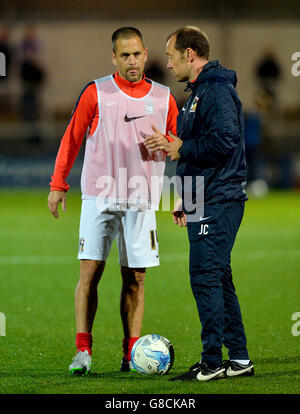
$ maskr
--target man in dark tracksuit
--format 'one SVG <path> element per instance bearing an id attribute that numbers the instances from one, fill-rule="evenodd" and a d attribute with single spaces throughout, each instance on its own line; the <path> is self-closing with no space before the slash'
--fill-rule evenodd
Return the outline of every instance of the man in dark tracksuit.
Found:
<path id="1" fill-rule="evenodd" d="M 178 160 L 177 175 L 182 181 L 182 207 L 173 212 L 173 218 L 176 224 L 187 225 L 190 248 L 190 278 L 193 294 L 195 298 L 202 327 L 201 336 L 203 347 L 201 362 L 192 366 L 189 371 L 170 380 L 206 380 L 254 374 L 253 364 L 249 359 L 239 303 L 232 280 L 231 267 L 231 251 L 244 213 L 246 174 L 243 116 L 242 106 L 235 89 L 237 80 L 235 72 L 222 67 L 218 61 L 209 61 L 209 44 L 206 35 L 197 28 L 188 26 L 171 34 L 168 39 L 166 51 L 169 58 L 168 66 L 178 81 L 188 81 L 188 88 L 191 92 L 177 119 L 177 137 L 173 136 L 174 142 L 166 144 L 158 130 L 145 143 L 150 150 L 164 149 L 173 160 Z M 184 198 L 193 194 L 192 200 L 196 205 L 196 177 L 204 177 L 204 211 L 197 217 L 197 209 L 191 215 Z M 230 359 L 222 364 L 222 343 L 228 348 Z M 192 177 L 192 188 L 186 188 L 184 177 Z"/>

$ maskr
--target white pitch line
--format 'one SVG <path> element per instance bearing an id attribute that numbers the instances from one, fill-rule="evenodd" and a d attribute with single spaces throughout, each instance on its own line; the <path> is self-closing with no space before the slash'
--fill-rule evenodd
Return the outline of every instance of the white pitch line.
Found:
<path id="1" fill-rule="evenodd" d="M 43 256 L 41 255 L 29 256 L 23 255 L 25 256 L 0 256 L 0 265 L 3 264 L 9 264 L 16 265 L 20 264 L 24 265 L 28 264 L 29 265 L 33 265 L 38 264 L 36 265 L 45 264 L 62 264 L 66 263 L 67 264 L 72 263 L 76 261 L 76 257 L 74 254 L 74 257 L 70 256 Z"/>

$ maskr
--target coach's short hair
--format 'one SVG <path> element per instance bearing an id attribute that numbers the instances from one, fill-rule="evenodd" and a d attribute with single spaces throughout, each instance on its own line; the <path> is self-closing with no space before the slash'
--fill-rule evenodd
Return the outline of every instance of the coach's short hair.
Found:
<path id="1" fill-rule="evenodd" d="M 203 57 L 209 60 L 210 47 L 208 38 L 205 32 L 201 30 L 195 26 L 185 26 L 180 28 L 173 32 L 167 37 L 167 42 L 172 36 L 176 35 L 176 39 L 174 47 L 182 53 L 188 48 L 192 49 L 196 52 L 199 57 Z"/>
<path id="2" fill-rule="evenodd" d="M 136 36 L 140 38 L 144 47 L 145 47 L 142 35 L 140 31 L 134 27 L 121 27 L 114 32 L 112 36 L 112 47 L 114 54 L 116 50 L 116 43 L 119 38 L 123 38 L 128 39 Z"/>

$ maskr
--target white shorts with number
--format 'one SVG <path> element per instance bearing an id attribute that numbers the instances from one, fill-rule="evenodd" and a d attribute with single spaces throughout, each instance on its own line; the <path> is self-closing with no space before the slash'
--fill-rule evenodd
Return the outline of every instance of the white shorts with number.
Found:
<path id="1" fill-rule="evenodd" d="M 119 264 L 126 267 L 137 268 L 153 267 L 159 265 L 158 245 L 157 236 L 155 211 L 135 211 L 131 210 L 119 211 L 115 211 L 97 208 L 96 200 L 83 199 L 82 202 L 79 236 L 79 246 L 78 259 L 85 259 L 106 261 L 110 251 L 113 240 L 116 236 L 119 254 Z"/>

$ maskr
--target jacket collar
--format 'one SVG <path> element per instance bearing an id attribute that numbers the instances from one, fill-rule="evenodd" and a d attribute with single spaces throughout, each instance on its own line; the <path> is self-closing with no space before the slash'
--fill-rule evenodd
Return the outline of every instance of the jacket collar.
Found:
<path id="1" fill-rule="evenodd" d="M 220 65 L 218 60 L 214 60 L 209 62 L 203 67 L 203 68 L 196 79 L 195 80 L 191 82 L 187 82 L 187 85 L 184 91 L 191 91 L 195 89 L 202 80 L 202 79 L 207 71 Z"/>

